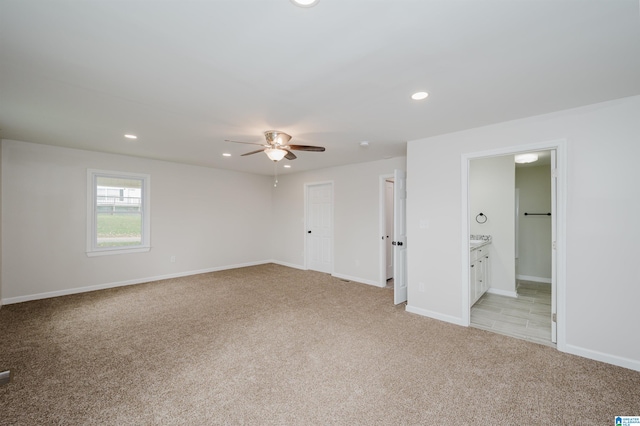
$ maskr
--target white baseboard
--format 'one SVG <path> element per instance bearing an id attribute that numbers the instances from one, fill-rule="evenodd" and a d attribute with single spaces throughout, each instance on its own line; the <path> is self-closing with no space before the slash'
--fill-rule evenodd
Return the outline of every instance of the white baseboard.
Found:
<path id="1" fill-rule="evenodd" d="M 469 325 L 463 323 L 462 318 L 452 316 L 420 308 L 407 304 L 405 310 L 408 312 L 427 317 L 446 322 L 451 323 L 458 325 L 467 327 Z"/>
<path id="2" fill-rule="evenodd" d="M 489 293 L 504 296 L 515 298 L 519 297 L 518 296 L 516 291 L 501 290 L 501 289 L 490 288 L 486 291 Z"/>
<path id="3" fill-rule="evenodd" d="M 50 298 L 106 289 L 138 284 L 167 279 L 177 278 L 205 273 L 213 272 L 271 263 L 302 270 L 306 270 L 305 266 L 274 260 L 267 260 L 230 265 L 176 273 L 135 279 L 117 282 L 104 283 L 95 285 L 34 294 L 2 299 L 0 301 L 0 306 L 30 301 Z M 340 274 L 331 274 L 337 278 L 362 283 L 379 287 L 383 287 L 376 281 Z"/>
<path id="4" fill-rule="evenodd" d="M 551 278 L 546 278 L 533 276 L 521 275 L 516 275 L 516 279 L 526 281 L 545 283 L 551 284 Z"/>
<path id="5" fill-rule="evenodd" d="M 362 283 L 378 287 L 383 287 L 387 284 L 385 282 L 385 285 L 380 285 L 380 283 L 375 281 L 357 277 L 341 274 L 334 273 L 330 275 L 334 276 L 333 277 L 341 279 L 355 282 Z"/>
<path id="6" fill-rule="evenodd" d="M 343 274 L 333 273 L 332 272 L 331 276 L 339 279 L 361 283 L 362 283 L 378 287 L 385 287 L 386 283 L 383 285 L 375 281 Z M 303 266 L 275 260 L 273 260 L 270 262 L 280 265 L 297 269 L 304 270 L 308 270 Z"/>
<path id="7" fill-rule="evenodd" d="M 614 365 L 633 370 L 640 371 L 640 360 L 635 360 L 605 353 L 567 344 L 562 349 L 562 351 L 568 353 L 590 359 Z"/>
<path id="8" fill-rule="evenodd" d="M 272 263 L 271 259 L 270 260 L 260 261 L 216 267 L 157 276 L 148 277 L 124 281 L 107 283 L 89 286 L 28 295 L 2 299 L 2 304 L 11 304 L 75 294 L 118 287 L 138 284 L 167 279 L 176 278 L 212 272 L 258 265 Z"/>
<path id="9" fill-rule="evenodd" d="M 283 266 L 301 270 L 308 270 L 303 265 L 299 265 L 286 262 L 284 262 L 276 260 L 271 260 L 271 263 L 277 264 Z"/>

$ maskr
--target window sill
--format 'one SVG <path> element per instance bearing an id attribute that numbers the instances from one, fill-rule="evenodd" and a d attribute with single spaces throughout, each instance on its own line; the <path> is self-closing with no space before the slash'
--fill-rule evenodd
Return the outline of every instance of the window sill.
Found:
<path id="1" fill-rule="evenodd" d="M 113 255 L 134 253 L 149 252 L 151 247 L 137 247 L 135 248 L 118 248 L 98 249 L 91 251 L 87 251 L 86 254 L 88 257 L 92 257 L 108 255 Z"/>

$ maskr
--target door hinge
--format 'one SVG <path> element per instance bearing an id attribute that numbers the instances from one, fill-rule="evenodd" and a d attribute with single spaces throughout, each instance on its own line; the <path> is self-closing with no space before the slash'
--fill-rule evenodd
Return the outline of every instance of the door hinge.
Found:
<path id="1" fill-rule="evenodd" d="M 557 315 L 558 314 L 554 313 L 552 315 L 552 322 L 556 323 L 557 321 Z"/>
<path id="2" fill-rule="evenodd" d="M 556 241 L 553 241 L 552 244 L 552 249 L 555 250 L 557 249 L 557 245 Z"/>
<path id="3" fill-rule="evenodd" d="M 551 176 L 552 178 L 556 178 L 558 177 L 558 173 L 557 168 L 553 168 L 551 171 Z"/>

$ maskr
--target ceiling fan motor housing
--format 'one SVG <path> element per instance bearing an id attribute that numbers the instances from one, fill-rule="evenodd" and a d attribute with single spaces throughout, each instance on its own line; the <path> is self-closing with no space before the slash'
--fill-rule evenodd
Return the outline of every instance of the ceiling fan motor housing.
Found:
<path id="1" fill-rule="evenodd" d="M 264 132 L 265 137 L 267 141 L 270 145 L 286 146 L 292 137 L 289 135 L 283 132 L 275 130 L 269 130 Z"/>

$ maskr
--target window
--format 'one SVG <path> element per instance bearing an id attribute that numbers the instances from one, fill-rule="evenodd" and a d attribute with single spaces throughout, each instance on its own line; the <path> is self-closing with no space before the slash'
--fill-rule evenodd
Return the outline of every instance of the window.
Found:
<path id="1" fill-rule="evenodd" d="M 149 251 L 150 247 L 149 193 L 150 181 L 150 175 L 105 171 L 89 169 L 87 173 L 88 187 L 87 236 L 87 255 L 91 256 Z"/>

